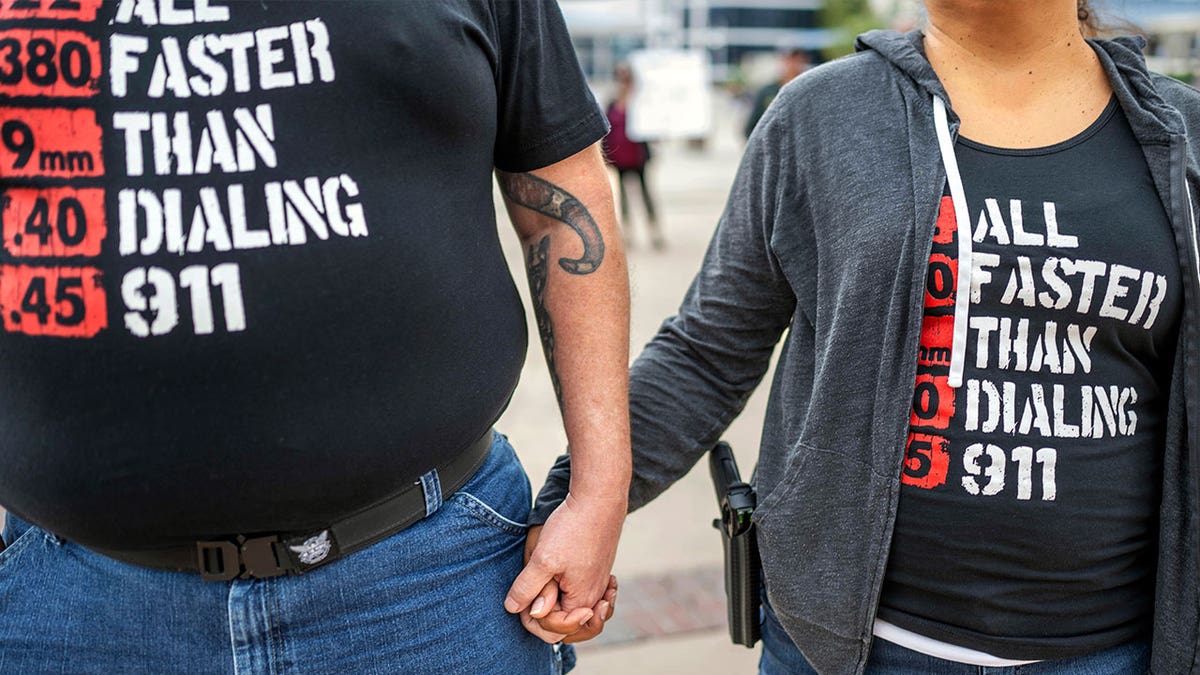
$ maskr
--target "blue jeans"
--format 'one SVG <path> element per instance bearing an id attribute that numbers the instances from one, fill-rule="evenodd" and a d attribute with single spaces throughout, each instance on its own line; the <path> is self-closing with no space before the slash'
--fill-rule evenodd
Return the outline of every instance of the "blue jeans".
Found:
<path id="1" fill-rule="evenodd" d="M 157 571 L 115 562 L 10 516 L 3 535 L 8 547 L 0 553 L 0 673 L 236 673 L 240 675 L 290 673 L 433 673 L 560 674 L 574 657 L 568 648 L 557 649 L 530 635 L 501 605 L 509 586 L 521 569 L 527 518 L 531 505 L 529 480 L 506 439 L 497 433 L 488 458 L 476 475 L 433 514 L 384 541 L 304 575 L 222 583 L 202 581 L 198 575 Z"/>
<path id="2" fill-rule="evenodd" d="M 982 667 L 940 659 L 911 650 L 876 637 L 873 642 L 866 670 L 867 675 L 1131 675 L 1148 672 L 1150 661 L 1150 644 L 1146 641 L 1135 641 L 1081 657 L 1044 661 L 1027 665 L 1011 667 Z M 768 605 L 764 603 L 762 631 L 763 648 L 759 669 L 760 675 L 817 675 L 815 671 L 785 632 Z"/>

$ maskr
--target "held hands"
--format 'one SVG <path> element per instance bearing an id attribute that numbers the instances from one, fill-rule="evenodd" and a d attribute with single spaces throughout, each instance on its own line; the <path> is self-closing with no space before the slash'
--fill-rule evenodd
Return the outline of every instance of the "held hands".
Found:
<path id="1" fill-rule="evenodd" d="M 530 606 L 519 613 L 522 623 L 529 632 L 548 643 L 563 642 L 569 644 L 590 640 L 601 633 L 607 620 L 614 615 L 617 592 L 617 579 L 610 574 L 607 588 L 601 600 L 591 608 L 580 608 L 567 612 L 558 601 L 558 582 L 552 579 L 541 591 Z M 528 533 L 525 556 L 527 563 L 536 546 L 543 526 L 533 526 Z"/>
<path id="2" fill-rule="evenodd" d="M 586 503 L 569 495 L 543 526 L 534 526 L 528 533 L 525 553 L 526 567 L 514 582 L 505 601 L 506 611 L 520 614 L 523 625 L 533 634 L 548 642 L 577 642 L 593 638 L 603 630 L 604 624 L 614 613 L 617 588 L 616 580 L 610 573 L 626 508 L 625 499 L 599 500 Z"/>

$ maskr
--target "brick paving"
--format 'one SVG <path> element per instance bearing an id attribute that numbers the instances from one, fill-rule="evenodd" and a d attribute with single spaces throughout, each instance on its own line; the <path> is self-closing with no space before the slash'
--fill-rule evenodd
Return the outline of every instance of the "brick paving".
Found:
<path id="1" fill-rule="evenodd" d="M 606 647 L 643 640 L 726 628 L 726 602 L 723 584 L 723 570 L 719 567 L 706 566 L 701 568 L 676 571 L 655 575 L 642 575 L 620 580 L 616 614 L 607 624 L 601 636 L 580 648 L 585 649 Z"/>

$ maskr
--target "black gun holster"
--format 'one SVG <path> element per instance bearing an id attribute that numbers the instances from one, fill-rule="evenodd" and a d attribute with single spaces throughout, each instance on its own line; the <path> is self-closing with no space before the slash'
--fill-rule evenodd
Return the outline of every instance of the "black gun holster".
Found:
<path id="1" fill-rule="evenodd" d="M 755 527 L 752 518 L 756 503 L 756 495 L 752 486 L 742 481 L 731 447 L 722 440 L 710 453 L 710 469 L 722 517 L 713 521 L 713 526 L 721 532 L 724 552 L 724 571 L 728 610 L 728 621 L 731 640 L 736 644 L 753 647 L 760 638 L 760 611 L 761 597 L 760 562 Z"/>

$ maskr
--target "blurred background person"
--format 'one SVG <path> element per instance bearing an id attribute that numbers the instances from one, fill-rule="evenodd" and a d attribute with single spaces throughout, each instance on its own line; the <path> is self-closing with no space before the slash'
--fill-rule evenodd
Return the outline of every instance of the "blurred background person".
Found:
<path id="1" fill-rule="evenodd" d="M 777 80 L 761 88 L 755 96 L 744 129 L 744 136 L 748 139 L 758 122 L 774 100 L 783 86 L 803 73 L 810 66 L 811 61 L 807 52 L 802 49 L 793 49 L 784 53 L 780 60 L 780 74 Z"/>
<path id="2" fill-rule="evenodd" d="M 657 216 L 654 199 L 647 183 L 646 168 L 650 158 L 650 148 L 647 142 L 630 139 L 627 130 L 629 106 L 635 85 L 632 69 L 626 64 L 620 64 L 615 70 L 616 97 L 608 106 L 606 112 L 611 129 L 604 141 L 604 147 L 607 158 L 618 172 L 621 220 L 627 246 L 633 244 L 632 223 L 630 212 L 630 191 L 627 186 L 630 179 L 637 179 L 646 216 L 646 223 L 653 247 L 657 250 L 665 249 L 666 243 Z"/>

